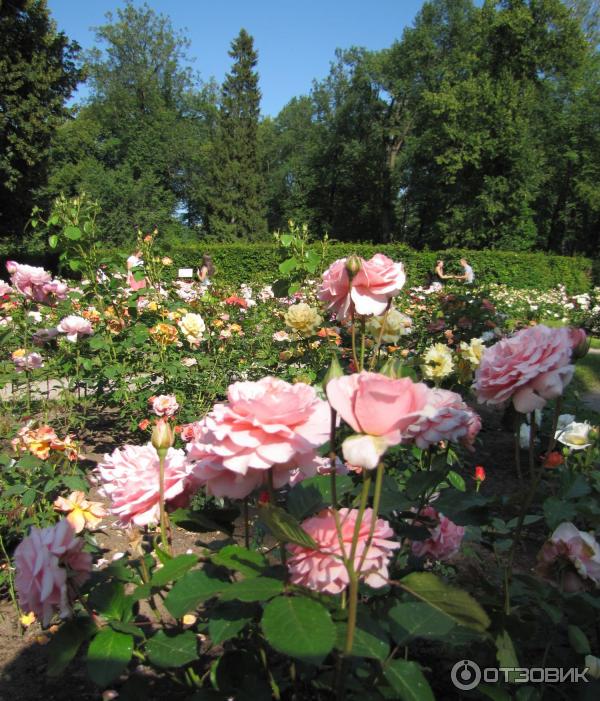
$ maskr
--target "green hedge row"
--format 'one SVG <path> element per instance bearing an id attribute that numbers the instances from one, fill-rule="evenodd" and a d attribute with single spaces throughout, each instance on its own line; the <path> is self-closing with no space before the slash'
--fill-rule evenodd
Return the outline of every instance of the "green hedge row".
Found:
<path id="1" fill-rule="evenodd" d="M 473 251 L 462 249 L 450 249 L 442 251 L 418 251 L 401 244 L 376 245 L 368 243 L 331 243 L 327 248 L 325 264 L 354 253 L 367 258 L 378 252 L 404 263 L 410 286 L 424 284 L 428 273 L 434 269 L 437 258 L 443 258 L 448 273 L 461 273 L 460 258 L 464 256 L 474 269 L 477 283 L 502 283 L 512 287 L 546 290 L 563 283 L 569 292 L 576 293 L 587 291 L 592 283 L 592 260 L 581 257 L 565 257 L 547 254 L 498 251 Z M 179 267 L 198 267 L 204 252 L 211 253 L 217 270 L 217 281 L 224 285 L 239 286 L 242 282 L 271 283 L 279 277 L 278 266 L 283 258 L 281 252 L 275 244 L 199 244 L 163 244 L 159 253 L 172 257 L 174 264 L 170 269 L 175 276 Z M 55 270 L 57 258 L 53 253 L 44 258 L 42 251 L 10 250 L 8 246 L 0 246 L 0 254 L 4 260 L 12 258 L 35 265 L 46 265 L 47 269 Z M 132 251 L 114 250 L 123 257 Z"/>
<path id="2" fill-rule="evenodd" d="M 474 269 L 477 283 L 501 283 L 517 288 L 551 289 L 563 283 L 569 292 L 576 293 L 587 291 L 592 283 L 592 261 L 582 257 L 566 257 L 537 253 L 525 253 L 494 251 L 473 251 L 461 249 L 449 249 L 441 252 L 431 251 L 417 251 L 402 244 L 375 245 L 367 243 L 346 244 L 336 243 L 328 246 L 325 262 L 328 264 L 339 258 L 355 253 L 368 259 L 378 251 L 404 264 L 410 286 L 424 284 L 429 272 L 434 270 L 438 258 L 443 258 L 447 273 L 463 273 L 459 261 L 464 255 Z M 204 252 L 210 253 L 217 269 L 217 279 L 224 284 L 238 285 L 243 282 L 271 283 L 279 277 L 278 266 L 283 256 L 274 244 L 213 244 L 205 246 L 199 244 L 173 247 L 165 250 L 166 254 L 173 258 L 175 275 L 177 267 L 194 267 L 199 265 Z"/>

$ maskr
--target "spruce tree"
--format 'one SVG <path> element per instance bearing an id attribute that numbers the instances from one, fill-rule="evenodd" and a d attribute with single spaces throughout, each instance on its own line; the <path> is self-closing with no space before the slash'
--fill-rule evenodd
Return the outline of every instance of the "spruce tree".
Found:
<path id="1" fill-rule="evenodd" d="M 253 39 L 243 28 L 232 44 L 229 54 L 234 61 L 231 71 L 226 77 L 222 87 L 214 156 L 213 192 L 209 215 L 209 229 L 211 234 L 221 240 L 256 240 L 264 237 L 267 231 L 264 178 L 259 166 L 258 145 L 258 128 L 260 104 L 260 91 L 258 87 L 258 75 L 255 70 L 257 55 L 253 47 Z"/>

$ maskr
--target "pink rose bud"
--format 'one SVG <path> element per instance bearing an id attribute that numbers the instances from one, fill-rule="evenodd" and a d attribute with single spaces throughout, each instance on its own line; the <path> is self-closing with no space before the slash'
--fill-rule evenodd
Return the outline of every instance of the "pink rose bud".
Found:
<path id="1" fill-rule="evenodd" d="M 580 328 L 570 328 L 569 332 L 572 350 L 572 360 L 574 361 L 582 358 L 586 356 L 589 350 L 591 343 L 591 337 L 589 337 L 584 329 Z"/>
<path id="2" fill-rule="evenodd" d="M 330 381 L 336 378 L 341 377 L 345 374 L 339 362 L 338 358 L 336 354 L 332 354 L 331 362 L 328 370 L 323 380 L 323 389 L 325 389 Z"/>

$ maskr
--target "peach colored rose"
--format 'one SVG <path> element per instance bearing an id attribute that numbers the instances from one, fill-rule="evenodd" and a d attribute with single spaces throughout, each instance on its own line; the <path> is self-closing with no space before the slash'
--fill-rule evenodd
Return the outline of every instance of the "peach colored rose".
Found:
<path id="1" fill-rule="evenodd" d="M 211 412 L 199 422 L 186 428 L 182 435 L 192 438 L 187 448 L 190 459 L 196 461 L 195 473 L 207 486 L 208 491 L 216 496 L 245 497 L 265 479 L 266 470 L 274 468 L 275 487 L 286 485 L 290 478 L 290 470 L 298 467 L 309 474 L 315 474 L 316 466 L 313 461 L 316 449 L 328 440 L 330 413 L 327 403 L 318 398 L 314 389 L 303 383 L 290 384 L 272 377 L 266 377 L 256 382 L 237 382 L 228 388 L 228 402 L 216 404 Z"/>
<path id="2" fill-rule="evenodd" d="M 126 445 L 117 449 L 110 455 L 106 454 L 94 472 L 99 480 L 101 494 L 110 500 L 110 512 L 118 517 L 120 525 L 126 526 L 132 523 L 141 526 L 159 522 L 159 460 L 156 449 L 149 443 L 143 446 Z M 198 485 L 192 473 L 192 467 L 182 450 L 170 448 L 167 453 L 165 461 L 165 501 L 168 507 L 186 506 L 191 496 L 197 489 Z"/>
<path id="3" fill-rule="evenodd" d="M 287 561 L 291 582 L 321 592 L 331 594 L 340 594 L 349 584 L 349 577 L 341 558 L 350 556 L 352 539 L 359 510 L 343 508 L 338 511 L 341 524 L 342 545 L 337 533 L 334 512 L 330 509 L 323 510 L 319 514 L 304 521 L 301 526 L 319 546 L 319 551 L 297 545 L 287 545 L 290 556 Z M 373 510 L 366 508 L 359 530 L 358 544 L 354 560 L 354 566 L 359 572 L 360 579 L 373 588 L 381 588 L 388 583 L 388 566 L 394 550 L 400 548 L 400 543 L 392 540 L 394 533 L 388 522 L 377 518 L 372 540 L 359 570 L 365 552 L 373 515 Z"/>
<path id="4" fill-rule="evenodd" d="M 435 522 L 434 526 L 426 525 L 430 533 L 430 538 L 423 541 L 413 541 L 411 546 L 413 554 L 419 557 L 429 556 L 433 559 L 440 560 L 447 559 L 459 551 L 465 531 L 464 527 L 459 526 L 429 505 L 420 511 L 420 515 L 431 521 Z M 417 516 L 412 525 L 422 525 Z"/>
<path id="5" fill-rule="evenodd" d="M 67 498 L 63 497 L 58 497 L 53 504 L 55 509 L 68 514 L 66 518 L 76 533 L 80 533 L 87 526 L 90 530 L 94 530 L 108 513 L 101 503 L 89 501 L 85 498 L 85 494 L 81 491 L 74 491 Z"/>
<path id="6" fill-rule="evenodd" d="M 29 534 L 16 548 L 14 557 L 16 570 L 15 585 L 22 610 L 34 612 L 46 627 L 57 610 L 62 618 L 71 615 L 70 596 L 72 589 L 68 583 L 81 584 L 86 580 L 91 569 L 92 559 L 90 554 L 82 551 L 85 541 L 76 537 L 73 528 L 65 519 L 52 526 L 42 529 L 32 527 Z"/>
<path id="7" fill-rule="evenodd" d="M 385 311 L 390 299 L 396 296 L 405 283 L 406 279 L 402 263 L 396 263 L 383 254 L 377 254 L 367 261 L 360 259 L 360 268 L 351 281 L 346 265 L 347 259 L 338 259 L 324 273 L 318 297 L 327 304 L 328 309 L 337 319 L 342 320 L 349 316 L 352 304 L 357 314 L 381 316 Z"/>
<path id="8" fill-rule="evenodd" d="M 543 408 L 547 400 L 560 396 L 573 376 L 574 367 L 570 364 L 572 347 L 569 330 L 565 328 L 551 329 L 541 324 L 520 330 L 511 337 L 500 341 L 485 350 L 480 364 L 475 375 L 474 388 L 479 402 L 495 405 L 502 404 L 511 399 L 517 411 L 526 413 Z"/>

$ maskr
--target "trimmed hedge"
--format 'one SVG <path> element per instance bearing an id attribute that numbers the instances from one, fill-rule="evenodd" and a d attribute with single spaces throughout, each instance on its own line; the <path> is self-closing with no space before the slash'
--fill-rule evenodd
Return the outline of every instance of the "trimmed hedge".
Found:
<path id="1" fill-rule="evenodd" d="M 332 243 L 327 246 L 326 264 L 355 253 L 369 259 L 377 251 L 405 264 L 409 285 L 420 285 L 425 282 L 428 272 L 433 271 L 437 258 L 443 258 L 449 273 L 461 273 L 460 258 L 465 257 L 474 269 L 477 283 L 502 283 L 515 288 L 547 290 L 563 283 L 570 293 L 586 292 L 592 284 L 592 260 L 582 257 L 566 257 L 543 253 L 531 253 L 483 250 L 449 249 L 442 251 L 417 251 L 403 244 L 376 245 L 369 243 Z M 242 282 L 272 283 L 279 277 L 278 266 L 284 256 L 274 243 L 240 244 L 199 243 L 194 244 L 162 245 L 158 241 L 160 253 L 171 257 L 175 264 L 169 270 L 176 276 L 178 267 L 198 267 L 204 252 L 211 253 L 217 270 L 217 280 L 220 284 L 238 287 Z M 8 246 L 1 246 L 0 251 L 6 258 L 43 266 L 56 272 L 57 258 L 53 251 L 45 257 L 36 250 L 34 254 L 25 250 L 8 250 Z M 124 258 L 132 252 L 121 249 L 113 251 Z"/>
<path id="2" fill-rule="evenodd" d="M 409 286 L 424 284 L 429 272 L 434 270 L 437 259 L 443 258 L 449 273 L 461 274 L 460 258 L 465 257 L 474 269 L 477 283 L 502 283 L 515 288 L 533 288 L 543 290 L 555 288 L 559 284 L 564 284 L 570 293 L 586 292 L 590 287 L 592 280 L 592 261 L 582 257 L 567 257 L 538 253 L 529 253 L 498 251 L 472 251 L 464 249 L 450 249 L 443 251 L 417 251 L 402 244 L 375 245 L 367 243 L 337 243 L 327 246 L 326 265 L 337 259 L 355 253 L 367 258 L 378 252 L 383 253 L 393 259 L 404 263 Z M 210 253 L 217 269 L 217 278 L 219 282 L 236 286 L 243 282 L 271 283 L 279 277 L 278 266 L 282 259 L 279 249 L 273 244 L 199 244 L 174 246 L 163 251 L 174 260 L 173 273 L 179 267 L 197 267 L 204 252 Z"/>

